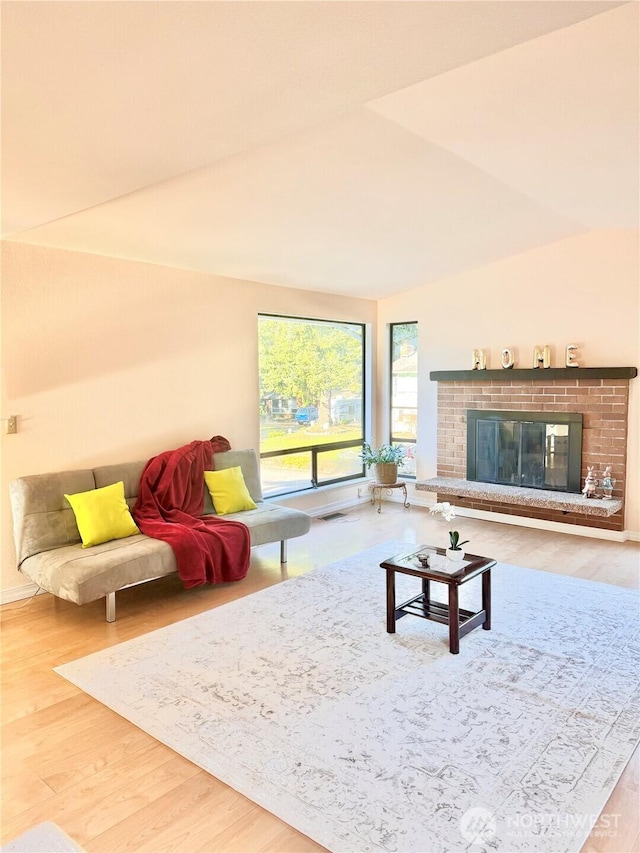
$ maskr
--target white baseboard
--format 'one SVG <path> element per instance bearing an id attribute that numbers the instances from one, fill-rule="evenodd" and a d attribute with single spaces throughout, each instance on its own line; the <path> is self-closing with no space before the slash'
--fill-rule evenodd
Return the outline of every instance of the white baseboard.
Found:
<path id="1" fill-rule="evenodd" d="M 360 498 L 347 498 L 340 501 L 331 502 L 320 507 L 305 509 L 305 512 L 315 518 L 321 517 L 335 512 L 351 508 L 358 505 L 370 503 L 370 496 L 364 496 Z"/>
<path id="2" fill-rule="evenodd" d="M 31 597 L 37 594 L 44 594 L 46 592 L 33 583 L 28 584 L 0 591 L 0 605 L 6 604 Z"/>

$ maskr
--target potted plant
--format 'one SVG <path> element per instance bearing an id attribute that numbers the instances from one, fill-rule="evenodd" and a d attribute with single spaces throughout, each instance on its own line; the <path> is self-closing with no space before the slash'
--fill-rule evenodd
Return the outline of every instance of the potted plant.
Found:
<path id="1" fill-rule="evenodd" d="M 397 477 L 398 467 L 402 462 L 406 455 L 406 451 L 403 447 L 396 445 L 384 444 L 377 448 L 372 448 L 368 443 L 364 443 L 361 457 L 366 467 L 373 467 L 373 476 L 376 482 L 387 485 L 394 485 L 397 481 Z"/>
<path id="2" fill-rule="evenodd" d="M 460 533 L 454 529 L 449 532 L 449 546 L 446 550 L 446 554 L 449 559 L 453 561 L 461 561 L 464 557 L 463 545 L 468 543 L 471 540 L 466 540 L 460 541 Z M 441 515 L 444 520 L 451 521 L 456 517 L 455 507 L 448 502 L 440 502 L 431 507 L 430 513 L 436 515 Z"/>
<path id="3" fill-rule="evenodd" d="M 454 530 L 455 531 L 449 531 L 450 547 L 446 549 L 446 554 L 449 560 L 460 561 L 464 558 L 464 552 L 461 545 L 467 544 L 469 540 L 460 541 L 460 537 L 459 532 Z"/>

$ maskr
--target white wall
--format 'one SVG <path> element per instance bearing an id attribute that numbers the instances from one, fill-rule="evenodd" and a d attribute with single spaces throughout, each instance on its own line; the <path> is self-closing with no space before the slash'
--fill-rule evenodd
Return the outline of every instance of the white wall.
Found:
<path id="1" fill-rule="evenodd" d="M 2 591 L 24 585 L 25 579 L 16 571 L 7 484 L 17 476 L 149 458 L 161 451 L 216 434 L 226 435 L 234 448 L 259 447 L 257 356 L 257 316 L 261 311 L 375 324 L 376 302 L 219 278 L 199 273 L 6 241 L 2 246 L 2 354 L 3 376 L 2 417 L 17 413 L 19 430 L 15 435 L 2 434 Z M 336 492 L 306 497 L 307 506 L 322 506 L 336 500 Z"/>
<path id="2" fill-rule="evenodd" d="M 501 350 L 507 347 L 518 353 L 516 367 L 531 368 L 534 345 L 551 345 L 553 367 L 563 367 L 566 344 L 579 344 L 578 361 L 582 367 L 617 366 L 640 366 L 640 305 L 639 234 L 631 231 L 598 231 L 575 237 L 379 301 L 378 313 L 378 347 L 384 347 L 389 323 L 416 319 L 419 324 L 419 356 L 418 479 L 430 478 L 436 474 L 436 383 L 429 380 L 429 371 L 472 368 L 472 350 L 478 348 L 486 350 L 489 368 L 500 369 Z M 625 527 L 636 539 L 640 534 L 640 377 L 630 381 L 629 435 Z"/>
<path id="3" fill-rule="evenodd" d="M 638 236 L 637 232 L 605 231 L 585 234 L 380 301 L 360 300 L 226 279 L 183 270 L 7 242 L 2 245 L 2 416 L 19 415 L 18 434 L 1 433 L 2 475 L 2 591 L 24 585 L 24 578 L 16 572 L 7 484 L 16 476 L 146 458 L 196 438 L 224 434 L 235 447 L 259 447 L 256 314 L 270 312 L 369 323 L 378 331 L 374 349 L 373 404 L 385 399 L 388 322 L 419 321 L 419 387 L 418 478 L 433 476 L 436 470 L 436 384 L 428 380 L 430 370 L 469 369 L 473 348 L 485 348 L 491 368 L 499 368 L 502 347 L 518 351 L 518 367 L 530 367 L 534 345 L 551 344 L 554 366 L 563 366 L 565 344 L 578 343 L 581 366 L 640 366 Z M 640 378 L 631 384 L 626 529 L 640 536 Z M 344 500 L 347 490 L 306 494 L 299 505 L 312 510 Z M 385 437 L 386 405 L 378 407 L 377 433 Z"/>

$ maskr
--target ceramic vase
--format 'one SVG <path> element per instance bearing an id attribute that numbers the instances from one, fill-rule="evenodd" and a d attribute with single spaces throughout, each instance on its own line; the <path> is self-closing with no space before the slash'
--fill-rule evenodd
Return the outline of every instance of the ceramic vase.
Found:
<path id="1" fill-rule="evenodd" d="M 453 562 L 461 562 L 464 558 L 464 550 L 454 550 L 450 548 L 446 548 L 446 555 L 449 560 Z"/>

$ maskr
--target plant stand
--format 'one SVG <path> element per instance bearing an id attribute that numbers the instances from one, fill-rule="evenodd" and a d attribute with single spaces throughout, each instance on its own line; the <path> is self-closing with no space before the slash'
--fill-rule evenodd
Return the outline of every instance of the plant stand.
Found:
<path id="1" fill-rule="evenodd" d="M 374 505 L 378 500 L 378 513 L 381 513 L 382 499 L 384 493 L 391 495 L 394 489 L 401 489 L 404 497 L 403 504 L 404 508 L 409 508 L 408 496 L 405 482 L 396 482 L 392 484 L 382 483 L 375 481 L 371 481 L 368 488 L 371 493 L 371 504 Z"/>

